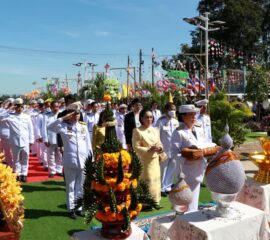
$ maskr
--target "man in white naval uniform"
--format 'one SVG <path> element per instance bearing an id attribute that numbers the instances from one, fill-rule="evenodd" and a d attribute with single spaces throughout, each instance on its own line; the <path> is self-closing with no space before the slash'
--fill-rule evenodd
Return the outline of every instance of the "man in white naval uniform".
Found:
<path id="1" fill-rule="evenodd" d="M 116 122 L 117 120 L 116 130 L 117 138 L 122 145 L 123 150 L 124 149 L 127 149 L 126 138 L 125 140 L 124 125 L 124 121 L 125 115 L 127 111 L 127 105 L 125 104 L 121 104 L 119 107 L 119 111 L 117 115 L 116 113 Z"/>
<path id="2" fill-rule="evenodd" d="M 158 120 L 161 116 L 161 111 L 156 107 L 158 107 L 157 102 L 153 101 L 151 105 L 151 111 L 153 115 L 154 119 L 153 122 L 153 126 L 155 126 Z"/>
<path id="3" fill-rule="evenodd" d="M 37 102 L 36 100 L 32 100 L 30 101 L 30 105 L 29 109 L 27 109 L 25 113 L 26 113 L 31 116 L 32 123 L 34 128 L 34 137 L 35 135 L 35 130 L 36 118 L 39 112 L 39 110 L 37 108 Z M 30 150 L 31 150 L 32 155 L 36 156 L 38 151 L 38 144 L 35 140 L 33 144 L 34 145 L 32 145 Z"/>
<path id="4" fill-rule="evenodd" d="M 71 218 L 75 219 L 77 215 L 81 215 L 81 210 L 75 212 L 74 200 L 81 196 L 84 177 L 82 176 L 84 175 L 83 170 L 85 165 L 85 161 L 89 154 L 92 154 L 92 149 L 90 137 L 87 128 L 86 124 L 83 122 L 79 122 L 81 103 L 75 102 L 68 106 L 66 115 L 56 120 L 48 125 L 48 130 L 56 133 L 60 133 L 64 146 L 63 161 L 63 165 L 65 177 L 66 191 L 66 197 L 67 207 Z"/>
<path id="5" fill-rule="evenodd" d="M 212 143 L 211 123 L 211 121 L 210 116 L 206 113 L 208 101 L 207 99 L 202 99 L 204 100 L 200 100 L 196 102 L 195 103 L 195 104 L 200 110 L 197 114 L 196 116 L 198 124 L 199 123 L 200 123 L 203 129 L 205 137 L 207 142 Z"/>
<path id="6" fill-rule="evenodd" d="M 43 166 L 45 171 L 48 171 L 48 161 L 47 152 L 47 148 L 44 143 L 42 136 L 42 132 L 44 121 L 44 117 L 46 113 L 46 111 L 43 99 L 38 99 L 39 111 L 40 111 L 36 118 L 36 123 L 35 128 L 36 132 L 36 136 L 38 144 L 38 155 L 39 161 Z"/>
<path id="7" fill-rule="evenodd" d="M 31 144 L 33 144 L 34 140 L 33 127 L 31 119 L 29 115 L 23 113 L 23 101 L 20 97 L 14 100 L 15 109 L 14 113 L 0 115 L 0 122 L 6 121 L 8 124 L 10 132 L 10 136 L 9 140 L 11 147 L 14 161 L 15 165 L 15 171 L 17 174 L 19 181 L 27 182 L 28 169 L 29 153 L 29 148 Z"/>
<path id="8" fill-rule="evenodd" d="M 13 170 L 14 173 L 15 171 L 15 167 L 12 155 L 12 152 L 11 147 L 9 142 L 10 134 L 9 126 L 7 122 L 5 120 L 4 122 L 0 122 L 0 133 L 1 143 L 5 157 L 6 164 L 12 168 Z M 4 109 L 3 107 L 1 110 L 1 114 L 8 114 L 14 112 L 13 107 L 14 99 L 12 98 L 10 98 L 5 101 Z"/>
<path id="9" fill-rule="evenodd" d="M 62 155 L 59 148 L 58 149 L 57 138 L 57 134 L 47 129 L 47 127 L 50 123 L 55 121 L 57 118 L 59 111 L 59 103 L 55 101 L 54 101 L 52 102 L 51 103 L 51 112 L 44 115 L 44 122 L 42 125 L 42 135 L 43 141 L 47 149 L 48 166 L 49 172 L 49 177 L 52 178 L 56 175 L 63 176 L 62 171 Z"/>
<path id="10" fill-rule="evenodd" d="M 171 159 L 171 140 L 173 131 L 179 126 L 179 122 L 176 118 L 176 106 L 172 103 L 170 102 L 165 105 L 165 114 L 160 117 L 156 124 L 156 127 L 159 128 L 160 132 L 160 138 L 163 146 L 163 150 L 167 155 L 167 160 L 163 161 L 160 162 L 161 174 L 161 194 L 162 196 L 166 196 L 169 191 L 171 191 L 171 185 L 173 184 L 174 176 L 175 176 L 177 172 L 175 166 L 176 168 L 176 163 L 172 157 Z"/>
<path id="11" fill-rule="evenodd" d="M 200 156 L 196 159 L 188 159 L 181 156 L 181 151 L 185 148 L 204 148 L 206 143 L 202 127 L 196 123 L 196 119 L 195 115 L 200 110 L 194 107 L 196 106 L 189 104 L 187 105 L 181 105 L 179 111 L 182 118 L 183 122 L 180 122 L 180 126 L 173 132 L 171 142 L 171 153 L 173 158 L 175 158 L 178 164 L 177 168 L 185 174 L 185 179 L 187 183 L 190 187 L 192 191 L 193 195 L 193 199 L 188 207 L 188 211 L 194 211 L 198 210 L 198 206 L 200 189 L 200 185 L 203 179 L 204 173 L 206 166 L 206 159 L 202 156 Z"/>
<path id="12" fill-rule="evenodd" d="M 91 105 L 91 112 L 86 112 L 84 116 L 84 119 L 83 119 L 86 124 L 90 135 L 90 139 L 92 140 L 92 134 L 94 125 L 98 123 L 99 119 L 100 112 L 99 114 L 98 109 L 98 104 L 96 102 L 92 102 Z"/>

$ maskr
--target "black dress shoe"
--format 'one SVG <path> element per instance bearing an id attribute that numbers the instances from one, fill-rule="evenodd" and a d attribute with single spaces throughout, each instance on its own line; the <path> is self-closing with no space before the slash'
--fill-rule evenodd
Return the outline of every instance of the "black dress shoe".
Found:
<path id="1" fill-rule="evenodd" d="M 167 192 L 161 192 L 161 196 L 166 197 L 167 197 Z"/>
<path id="2" fill-rule="evenodd" d="M 77 216 L 74 210 L 70 212 L 69 213 L 69 217 L 72 219 L 77 219 Z"/>
<path id="3" fill-rule="evenodd" d="M 77 216 L 79 216 L 84 217 L 84 213 L 80 210 L 78 210 L 75 212 Z"/>
<path id="4" fill-rule="evenodd" d="M 27 176 L 21 176 L 21 181 L 23 182 L 27 182 Z"/>
<path id="5" fill-rule="evenodd" d="M 147 205 L 143 205 L 142 207 L 142 211 L 146 211 L 146 212 L 154 210 L 153 209 L 151 206 Z"/>
<path id="6" fill-rule="evenodd" d="M 55 174 L 49 174 L 49 178 L 54 178 L 55 176 Z"/>
<path id="7" fill-rule="evenodd" d="M 48 167 L 44 167 L 44 171 L 48 171 Z"/>
<path id="8" fill-rule="evenodd" d="M 17 176 L 16 179 L 19 183 L 21 180 L 21 176 Z"/>
<path id="9" fill-rule="evenodd" d="M 63 177 L 63 173 L 56 173 L 57 176 L 59 176 Z"/>

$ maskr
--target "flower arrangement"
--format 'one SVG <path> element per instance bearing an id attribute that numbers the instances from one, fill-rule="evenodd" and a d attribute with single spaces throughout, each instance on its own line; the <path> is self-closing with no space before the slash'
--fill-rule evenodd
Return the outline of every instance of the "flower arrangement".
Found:
<path id="1" fill-rule="evenodd" d="M 22 196 L 21 191 L 20 183 L 16 181 L 16 174 L 13 173 L 11 168 L 1 163 L 3 159 L 3 153 L 0 156 L 0 211 L 2 214 L 5 222 L 10 231 L 17 233 L 19 233 L 23 227 L 24 213 L 23 201 L 24 197 Z"/>
<path id="2" fill-rule="evenodd" d="M 134 152 L 130 153 L 128 151 L 121 149 L 121 145 L 116 138 L 115 125 L 106 125 L 105 140 L 100 149 L 94 153 L 95 162 L 92 155 L 87 158 L 85 165 L 85 178 L 83 196 L 76 200 L 76 208 L 82 206 L 86 214 L 86 223 L 90 223 L 94 217 L 102 223 L 101 235 L 106 238 L 113 239 L 126 239 L 131 233 L 130 221 L 138 216 L 142 209 L 144 203 L 158 209 L 157 203 L 153 200 L 146 183 L 139 180 L 140 175 L 142 171 L 142 164 Z M 108 104 L 104 114 L 106 122 L 113 122 L 113 114 Z M 108 97 L 106 100 L 111 101 Z"/>

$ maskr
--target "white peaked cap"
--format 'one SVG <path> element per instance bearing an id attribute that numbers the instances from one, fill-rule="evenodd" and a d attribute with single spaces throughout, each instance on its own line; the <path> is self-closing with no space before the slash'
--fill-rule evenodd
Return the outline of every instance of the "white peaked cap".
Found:
<path id="1" fill-rule="evenodd" d="M 91 103 L 95 101 L 92 99 L 87 99 L 85 103 L 87 105 L 91 104 Z"/>
<path id="2" fill-rule="evenodd" d="M 36 100 L 32 100 L 31 99 L 30 104 L 36 104 L 38 102 Z"/>
<path id="3" fill-rule="evenodd" d="M 20 105 L 18 104 L 22 105 L 23 103 L 23 99 L 21 98 L 16 98 L 14 101 L 14 105 Z"/>
<path id="4" fill-rule="evenodd" d="M 179 112 L 182 113 L 195 113 L 199 111 L 198 107 L 197 109 L 193 104 L 188 104 L 184 105 L 181 105 L 179 108 Z"/>
<path id="5" fill-rule="evenodd" d="M 5 100 L 5 102 L 10 103 L 14 103 L 14 98 L 7 98 L 9 99 Z"/>
<path id="6" fill-rule="evenodd" d="M 81 111 L 79 110 L 83 107 L 80 101 L 76 101 L 78 102 L 75 102 L 69 105 L 66 109 L 68 110 Z"/>
<path id="7" fill-rule="evenodd" d="M 121 104 L 119 107 L 119 109 L 123 108 L 127 108 L 127 105 L 125 104 Z"/>
<path id="8" fill-rule="evenodd" d="M 200 100 L 196 102 L 195 101 L 195 105 L 201 107 L 202 106 L 206 106 L 207 105 L 209 101 L 206 99 L 202 99 L 204 100 Z"/>
<path id="9" fill-rule="evenodd" d="M 37 103 L 40 104 L 44 104 L 44 100 L 40 98 L 40 99 L 37 100 Z"/>

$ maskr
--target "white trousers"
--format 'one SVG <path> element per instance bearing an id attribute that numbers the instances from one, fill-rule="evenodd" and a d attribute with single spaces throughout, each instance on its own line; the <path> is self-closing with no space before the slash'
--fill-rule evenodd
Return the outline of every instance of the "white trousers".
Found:
<path id="1" fill-rule="evenodd" d="M 4 156 L 5 154 L 5 158 L 6 164 L 12 168 L 15 173 L 15 167 L 12 154 L 11 147 L 9 142 L 8 139 L 2 138 L 1 140 Z"/>
<path id="2" fill-rule="evenodd" d="M 81 196 L 82 192 L 84 177 L 83 169 L 77 168 L 64 168 L 65 179 L 66 189 L 66 200 L 68 212 L 74 209 L 75 207 L 74 201 L 79 197 Z"/>
<path id="3" fill-rule="evenodd" d="M 44 168 L 45 167 L 48 167 L 47 149 L 47 148 L 43 142 L 39 143 L 38 144 L 38 155 L 37 153 L 39 161 L 39 162 L 43 163 Z"/>
<path id="4" fill-rule="evenodd" d="M 179 170 L 179 167 L 177 167 L 177 163 L 174 159 L 170 158 L 166 160 L 161 162 L 160 161 L 161 177 L 161 191 L 163 192 L 172 190 L 171 189 L 171 187 L 173 183 L 175 175 L 176 177 L 180 174 L 178 174 Z"/>
<path id="5" fill-rule="evenodd" d="M 27 176 L 28 174 L 29 153 L 29 145 L 28 145 L 24 147 L 20 147 L 12 145 L 11 146 L 12 152 L 14 160 L 15 168 L 15 172 L 19 175 Z"/>
<path id="6" fill-rule="evenodd" d="M 58 148 L 58 145 L 56 144 L 49 144 L 51 145 L 47 148 L 48 166 L 50 175 L 51 174 L 62 173 L 62 156 Z"/>
<path id="7" fill-rule="evenodd" d="M 38 143 L 36 141 L 32 144 L 31 149 L 31 153 L 35 155 L 36 154 L 38 153 Z"/>

